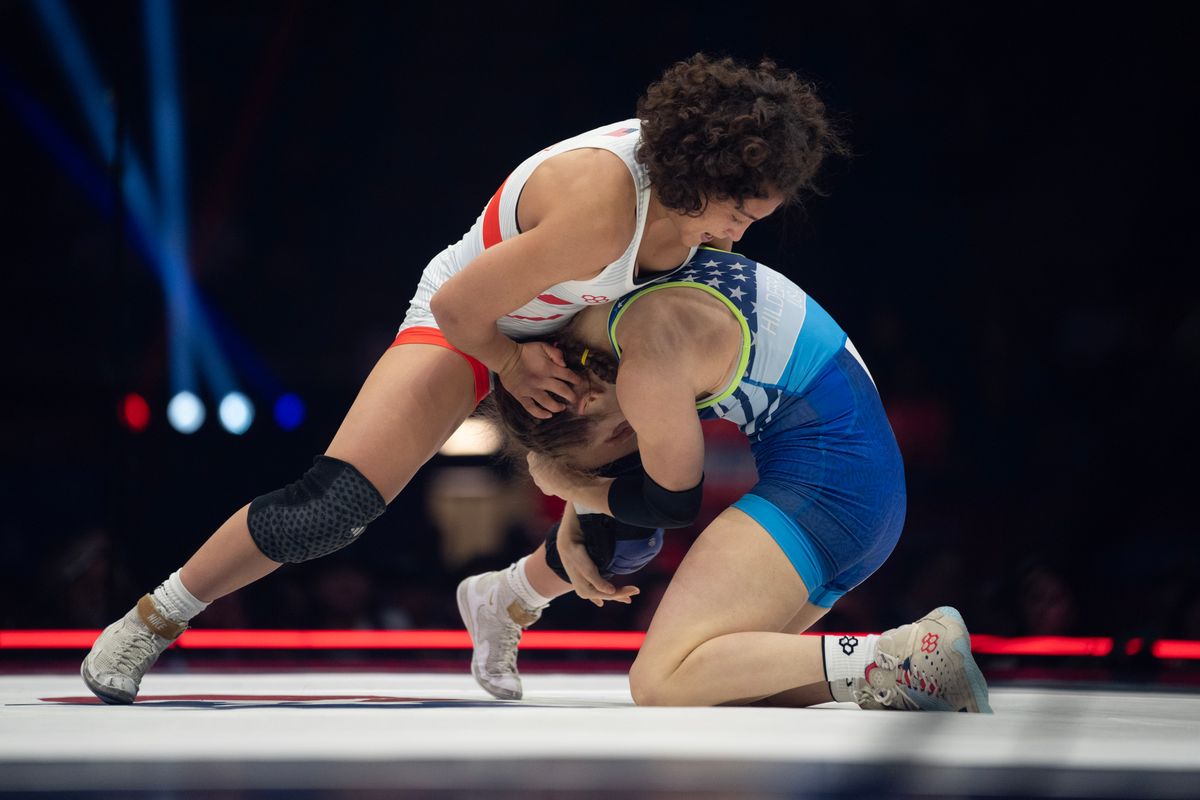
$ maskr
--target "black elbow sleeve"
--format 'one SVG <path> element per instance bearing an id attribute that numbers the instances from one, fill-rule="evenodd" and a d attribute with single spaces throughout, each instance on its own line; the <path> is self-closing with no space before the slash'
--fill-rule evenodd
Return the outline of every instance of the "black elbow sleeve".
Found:
<path id="1" fill-rule="evenodd" d="M 616 519 L 629 524 L 650 528 L 675 528 L 686 527 L 694 522 L 699 513 L 702 498 L 703 476 L 697 485 L 687 490 L 673 491 L 665 489 L 658 484 L 642 469 L 632 473 L 618 476 L 611 485 L 608 497 L 610 511 Z"/>

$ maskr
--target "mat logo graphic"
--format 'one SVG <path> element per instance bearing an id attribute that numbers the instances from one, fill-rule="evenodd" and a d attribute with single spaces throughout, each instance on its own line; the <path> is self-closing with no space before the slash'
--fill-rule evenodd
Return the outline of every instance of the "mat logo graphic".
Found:
<path id="1" fill-rule="evenodd" d="M 940 637 L 938 634 L 930 632 L 926 634 L 922 641 L 921 651 L 925 653 L 933 653 L 937 648 Z"/>
<path id="2" fill-rule="evenodd" d="M 846 656 L 850 656 L 855 651 L 860 641 L 854 636 L 842 636 L 837 642 Z"/>

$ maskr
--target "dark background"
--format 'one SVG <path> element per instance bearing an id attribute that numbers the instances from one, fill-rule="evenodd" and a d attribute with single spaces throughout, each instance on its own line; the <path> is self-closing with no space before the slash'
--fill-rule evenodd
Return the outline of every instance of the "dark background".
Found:
<path id="1" fill-rule="evenodd" d="M 187 3 L 175 6 L 194 278 L 205 298 L 280 383 L 305 398 L 310 413 L 298 431 L 283 433 L 269 420 L 271 398 L 254 396 L 260 419 L 242 438 L 223 433 L 213 419 L 190 438 L 171 431 L 162 416 L 168 396 L 164 306 L 158 284 L 108 213 L 89 198 L 8 103 L 0 106 L 0 289 L 4 354 L 0 473 L 0 628 L 103 626 L 179 565 L 240 504 L 296 478 L 326 445 L 367 372 L 392 337 L 427 259 L 465 232 L 509 170 L 534 151 L 580 131 L 630 116 L 639 93 L 671 63 L 698 50 L 753 59 L 765 54 L 813 79 L 841 119 L 856 156 L 825 171 L 827 196 L 753 227 L 738 249 L 784 272 L 817 298 L 852 336 L 875 376 L 907 460 L 910 516 L 892 560 L 832 612 L 827 626 L 879 629 L 953 602 L 979 632 L 1200 638 L 1200 560 L 1194 502 L 1200 299 L 1196 292 L 1196 10 L 1184 4 L 1132 5 L 1116 12 L 1079 4 L 613 4 L 594 14 L 569 4 Z M 356 546 L 323 561 L 288 569 L 211 608 L 198 625 L 457 627 L 452 587 L 468 571 L 501 566 L 532 547 L 544 522 L 539 511 L 509 531 L 503 547 L 466 565 L 444 566 L 427 504 L 427 470 Z M 142 5 L 120 2 L 70 4 L 134 148 L 152 165 Z M 0 77 L 36 99 L 105 175 L 68 82 L 29 4 L 0 1 Z M 544 627 L 639 627 L 693 532 L 673 535 L 665 555 L 638 580 L 647 591 L 641 607 L 598 610 L 566 597 L 548 613 Z M 119 425 L 119 397 L 141 391 L 155 416 L 139 435 Z"/>

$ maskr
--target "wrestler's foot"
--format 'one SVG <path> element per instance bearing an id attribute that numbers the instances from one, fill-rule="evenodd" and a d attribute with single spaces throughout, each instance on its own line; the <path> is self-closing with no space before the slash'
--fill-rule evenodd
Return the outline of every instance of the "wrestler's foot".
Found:
<path id="1" fill-rule="evenodd" d="M 166 648 L 186 629 L 187 625 L 170 619 L 161 614 L 155 606 L 151 595 L 146 595 L 123 617 L 105 628 L 81 664 L 81 675 L 88 688 L 103 701 L 110 704 L 131 704 L 139 691 L 141 679 Z"/>
<path id="2" fill-rule="evenodd" d="M 868 665 L 863 681 L 856 681 L 853 694 L 860 707 L 868 709 L 918 710 L 991 713 L 986 682 L 971 654 L 969 634 L 962 617 L 956 609 L 944 605 L 917 621 L 883 633 L 880 637 L 874 662 Z"/>
<path id="3" fill-rule="evenodd" d="M 498 699 L 513 700 L 521 699 L 523 692 L 521 679 L 516 665 L 519 641 L 523 630 L 538 620 L 543 608 L 529 609 L 516 595 L 509 586 L 502 570 L 468 577 L 458 585 L 457 600 L 461 616 L 473 642 L 472 674 L 483 689 Z"/>

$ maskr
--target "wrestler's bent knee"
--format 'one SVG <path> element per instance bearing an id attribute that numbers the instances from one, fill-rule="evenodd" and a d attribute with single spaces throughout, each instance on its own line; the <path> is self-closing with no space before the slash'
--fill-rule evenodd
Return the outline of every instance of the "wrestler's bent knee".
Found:
<path id="1" fill-rule="evenodd" d="M 641 706 L 664 706 L 673 705 L 670 689 L 670 676 L 638 659 L 631 667 L 629 675 L 630 692 L 636 705 Z"/>
<path id="2" fill-rule="evenodd" d="M 249 507 L 248 526 L 252 540 L 267 558 L 280 563 L 300 563 L 329 554 L 353 542 L 369 524 L 386 510 L 386 503 L 380 493 L 352 464 L 322 454 L 314 459 L 314 465 L 296 482 L 282 489 L 256 498 Z"/>

